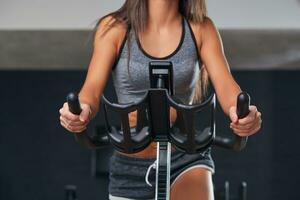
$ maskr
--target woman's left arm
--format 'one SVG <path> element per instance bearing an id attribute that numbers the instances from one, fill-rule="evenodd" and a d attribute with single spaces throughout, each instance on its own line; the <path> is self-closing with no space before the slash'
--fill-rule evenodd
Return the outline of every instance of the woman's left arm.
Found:
<path id="1" fill-rule="evenodd" d="M 237 95 L 242 91 L 239 86 L 234 79 L 230 71 L 228 63 L 224 54 L 224 52 L 221 38 L 217 29 L 211 19 L 205 18 L 204 22 L 202 23 L 201 28 L 200 38 L 201 43 L 198 47 L 200 56 L 209 75 L 211 81 L 213 85 L 216 92 L 217 98 L 219 102 L 224 113 L 229 117 L 231 121 L 230 126 L 237 135 L 243 136 L 247 136 L 251 135 L 255 133 L 260 129 L 262 120 L 261 119 L 261 113 L 257 110 L 256 106 L 252 105 L 249 107 L 250 113 L 244 118 L 238 119 L 236 112 Z"/>

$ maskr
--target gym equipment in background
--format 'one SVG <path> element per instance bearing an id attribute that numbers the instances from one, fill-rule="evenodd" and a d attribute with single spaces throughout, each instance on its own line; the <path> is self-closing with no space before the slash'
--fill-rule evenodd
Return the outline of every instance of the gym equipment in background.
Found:
<path id="1" fill-rule="evenodd" d="M 77 187 L 74 185 L 65 185 L 65 200 L 78 200 L 77 195 Z"/>

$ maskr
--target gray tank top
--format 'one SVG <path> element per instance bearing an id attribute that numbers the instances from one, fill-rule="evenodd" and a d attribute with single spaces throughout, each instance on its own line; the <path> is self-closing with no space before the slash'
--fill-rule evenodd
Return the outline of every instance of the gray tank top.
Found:
<path id="1" fill-rule="evenodd" d="M 174 95 L 185 104 L 191 104 L 193 95 L 194 95 L 195 85 L 199 77 L 199 66 L 202 66 L 201 61 L 198 56 L 198 52 L 195 38 L 189 23 L 188 20 L 183 17 L 182 24 L 182 34 L 180 42 L 178 46 L 174 52 L 167 56 L 162 58 L 156 58 L 146 53 L 142 48 L 138 38 L 135 35 L 133 29 L 128 29 L 128 30 L 121 46 L 118 57 L 113 67 L 112 76 L 119 104 L 120 103 L 136 102 L 142 98 L 150 87 L 149 72 L 149 62 L 158 60 L 171 61 L 173 66 Z M 128 39 L 130 36 L 130 43 Z M 130 59 L 128 65 L 128 58 Z M 129 72 L 128 69 L 127 65 L 129 66 Z"/>

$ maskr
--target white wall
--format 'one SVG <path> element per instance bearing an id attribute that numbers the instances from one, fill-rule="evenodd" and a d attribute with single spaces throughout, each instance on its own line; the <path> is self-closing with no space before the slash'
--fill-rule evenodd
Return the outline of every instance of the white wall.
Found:
<path id="1" fill-rule="evenodd" d="M 300 29 L 300 0 L 207 0 L 208 4 L 208 8 L 209 14 L 212 17 L 219 27 L 226 28 L 263 28 L 261 29 L 270 28 L 280 28 L 295 28 Z"/>
<path id="2" fill-rule="evenodd" d="M 0 0 L 0 29 L 82 29 L 91 28 L 99 17 L 109 12 L 118 8 L 124 0 Z"/>
<path id="3" fill-rule="evenodd" d="M 36 0 L 0 0 L 0 29 L 85 29 L 93 27 L 95 21 L 99 17 L 119 7 L 125 0 Z M 207 0 L 208 6 L 209 14 L 219 28 L 300 28 L 300 0 Z"/>

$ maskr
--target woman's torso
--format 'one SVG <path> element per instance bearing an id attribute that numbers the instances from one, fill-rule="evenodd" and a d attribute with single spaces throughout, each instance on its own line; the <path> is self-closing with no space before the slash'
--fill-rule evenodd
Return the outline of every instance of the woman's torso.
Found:
<path id="1" fill-rule="evenodd" d="M 146 51 L 147 47 L 136 37 L 132 29 L 128 29 L 125 37 L 120 46 L 119 54 L 112 72 L 113 81 L 119 103 L 124 103 L 135 102 L 141 99 L 150 87 L 148 65 L 150 61 L 160 60 L 171 61 L 173 65 L 173 77 L 175 93 L 174 95 L 184 103 L 189 105 L 192 101 L 195 87 L 199 77 L 199 67 L 203 63 L 199 63 L 197 47 L 193 31 L 187 19 L 182 18 L 182 28 L 180 34 L 180 39 L 177 38 L 177 46 L 171 53 L 165 54 L 161 53 L 166 56 L 155 57 Z M 140 152 L 134 154 L 130 154 L 129 156 L 142 157 L 154 157 L 156 154 L 156 143 L 152 142 L 147 148 Z M 131 127 L 136 125 L 136 112 L 130 114 L 129 119 Z M 176 119 L 176 111 L 171 108 L 170 117 L 173 123 Z M 172 40 L 176 43 L 176 38 Z M 172 44 L 169 46 L 176 46 Z"/>

